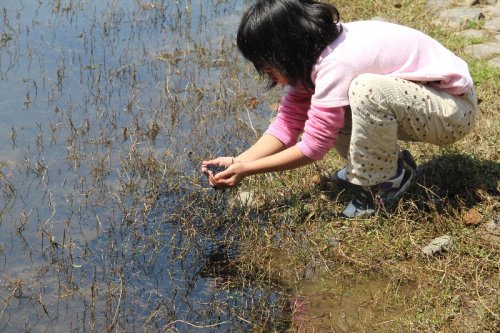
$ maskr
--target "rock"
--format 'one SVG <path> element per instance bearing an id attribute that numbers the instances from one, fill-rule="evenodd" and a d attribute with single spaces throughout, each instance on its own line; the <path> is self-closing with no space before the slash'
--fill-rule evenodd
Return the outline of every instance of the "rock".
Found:
<path id="1" fill-rule="evenodd" d="M 470 210 L 464 214 L 463 219 L 463 220 L 466 225 L 470 225 L 475 226 L 480 224 L 482 219 L 481 215 L 479 213 L 476 209 L 472 209 Z"/>
<path id="2" fill-rule="evenodd" d="M 488 63 L 491 67 L 500 68 L 500 57 L 496 57 L 488 61 Z"/>
<path id="3" fill-rule="evenodd" d="M 243 208 L 243 207 L 255 209 L 261 208 L 265 204 L 265 200 L 262 195 L 257 195 L 251 191 L 239 191 L 236 195 L 229 200 L 229 205 L 235 207 Z"/>
<path id="4" fill-rule="evenodd" d="M 493 219 L 490 221 L 485 225 L 486 231 L 487 231 L 493 235 L 500 236 L 500 219 L 496 218 L 497 219 Z"/>
<path id="5" fill-rule="evenodd" d="M 305 268 L 304 273 L 304 278 L 307 280 L 312 280 L 314 278 L 315 274 L 314 268 L 310 265 L 309 265 Z"/>
<path id="6" fill-rule="evenodd" d="M 483 27 L 483 28 L 491 31 L 500 32 L 500 17 L 495 17 L 497 18 L 486 20 L 486 21 Z"/>
<path id="7" fill-rule="evenodd" d="M 463 0 L 463 5 L 467 6 L 471 6 L 475 5 L 479 3 L 479 0 Z"/>
<path id="8" fill-rule="evenodd" d="M 335 248 L 339 247 L 340 243 L 339 240 L 334 237 L 330 237 L 327 239 L 328 245 L 328 247 L 331 248 Z"/>
<path id="9" fill-rule="evenodd" d="M 479 237 L 490 244 L 495 247 L 500 248 L 500 218 L 493 218 L 488 222 L 482 225 L 478 230 Z"/>
<path id="10" fill-rule="evenodd" d="M 427 4 L 429 7 L 433 8 L 437 8 L 448 7 L 452 5 L 454 1 L 455 0 L 429 0 Z"/>
<path id="11" fill-rule="evenodd" d="M 478 8 L 462 7 L 456 7 L 458 8 L 445 9 L 439 14 L 439 18 L 443 21 L 444 25 L 453 28 L 462 28 L 466 25 L 468 21 L 477 21 L 484 18 L 484 13 L 483 15 L 482 9 Z"/>
<path id="12" fill-rule="evenodd" d="M 465 52 L 469 55 L 475 58 L 486 58 L 496 54 L 500 54 L 500 43 L 494 42 L 488 42 L 488 43 L 469 45 L 465 47 Z"/>
<path id="13" fill-rule="evenodd" d="M 500 6 L 496 5 L 498 6 L 488 6 L 482 7 L 483 12 L 487 19 L 489 19 L 500 16 Z"/>
<path id="14" fill-rule="evenodd" d="M 468 29 L 458 32 L 457 35 L 458 35 L 465 38 L 484 38 L 486 37 L 486 33 L 484 31 L 473 29 Z"/>
<path id="15" fill-rule="evenodd" d="M 423 253 L 429 256 L 445 251 L 447 252 L 447 251 L 451 250 L 453 243 L 451 236 L 447 235 L 445 235 L 434 239 L 426 246 L 422 249 Z"/>
<path id="16" fill-rule="evenodd" d="M 235 204 L 239 204 L 239 205 L 251 207 L 254 206 L 255 202 L 255 195 L 253 192 L 245 191 L 240 191 L 234 199 L 233 203 Z"/>
<path id="17" fill-rule="evenodd" d="M 457 35 L 461 36 L 465 38 L 484 38 L 486 37 L 486 33 L 484 31 L 473 29 L 468 29 L 463 31 L 457 32 Z"/>

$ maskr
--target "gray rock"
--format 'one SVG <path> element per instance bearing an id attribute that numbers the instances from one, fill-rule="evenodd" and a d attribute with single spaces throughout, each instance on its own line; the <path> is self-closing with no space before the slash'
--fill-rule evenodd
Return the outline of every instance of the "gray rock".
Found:
<path id="1" fill-rule="evenodd" d="M 486 224 L 486 230 L 492 234 L 495 235 L 500 236 L 500 219 L 498 218 L 494 219 L 493 219 Z"/>
<path id="2" fill-rule="evenodd" d="M 427 2 L 427 6 L 433 8 L 437 8 L 448 7 L 452 5 L 454 1 L 452 0 L 430 0 Z"/>
<path id="3" fill-rule="evenodd" d="M 239 191 L 236 196 L 231 199 L 230 201 L 230 205 L 233 206 L 240 207 L 257 208 L 261 206 L 262 206 L 262 201 L 257 199 L 255 194 L 254 192 L 246 191 Z"/>
<path id="4" fill-rule="evenodd" d="M 426 246 L 422 249 L 423 253 L 427 255 L 431 256 L 438 253 L 451 250 L 453 243 L 451 236 L 447 235 L 445 235 L 434 239 Z"/>
<path id="5" fill-rule="evenodd" d="M 500 4 L 500 2 L 497 0 L 485 0 L 485 3 L 489 5 L 496 5 Z"/>
<path id="6" fill-rule="evenodd" d="M 492 31 L 500 32 L 500 17 L 496 17 L 496 18 L 490 20 L 486 20 L 486 21 L 483 27 L 485 29 Z"/>
<path id="7" fill-rule="evenodd" d="M 339 246 L 340 245 L 339 241 L 335 238 L 334 237 L 330 237 L 327 239 L 329 247 L 335 248 Z"/>
<path id="8" fill-rule="evenodd" d="M 439 18 L 443 21 L 444 25 L 445 25 L 451 28 L 462 28 L 466 25 L 468 21 L 476 21 L 484 18 L 483 12 L 481 8 L 459 7 L 455 7 L 457 8 L 445 9 L 439 14 Z"/>
<path id="9" fill-rule="evenodd" d="M 458 35 L 465 38 L 484 38 L 486 37 L 486 33 L 484 31 L 473 29 L 468 29 L 458 32 L 457 35 Z"/>
<path id="10" fill-rule="evenodd" d="M 309 265 L 305 268 L 304 273 L 304 278 L 307 280 L 312 280 L 315 276 L 315 272 L 314 268 L 310 265 Z"/>
<path id="11" fill-rule="evenodd" d="M 469 45 L 465 47 L 465 52 L 469 55 L 475 58 L 486 58 L 492 56 L 496 54 L 500 54 L 500 43 L 494 42 L 488 42 L 488 43 Z"/>
<path id="12" fill-rule="evenodd" d="M 500 6 L 496 5 L 498 6 L 488 6 L 482 7 L 482 10 L 484 14 L 487 18 L 492 18 L 500 16 Z"/>

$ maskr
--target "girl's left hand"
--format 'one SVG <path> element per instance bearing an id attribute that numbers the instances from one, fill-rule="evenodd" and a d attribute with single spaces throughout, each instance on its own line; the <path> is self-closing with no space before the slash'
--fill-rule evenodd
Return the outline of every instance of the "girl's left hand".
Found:
<path id="1" fill-rule="evenodd" d="M 209 182 L 212 187 L 219 189 L 233 187 L 237 186 L 240 181 L 246 176 L 243 162 L 236 161 L 233 157 L 220 157 L 213 160 L 205 161 L 202 162 L 202 171 L 208 174 Z M 215 175 L 208 171 L 206 165 L 212 164 L 226 167 L 226 170 L 220 172 Z"/>
<path id="2" fill-rule="evenodd" d="M 212 178 L 213 176 L 214 186 L 218 189 L 230 188 L 237 186 L 242 179 L 245 178 L 246 174 L 245 164 L 244 162 L 234 161 L 227 169 L 216 174 L 215 176 L 211 175 Z"/>

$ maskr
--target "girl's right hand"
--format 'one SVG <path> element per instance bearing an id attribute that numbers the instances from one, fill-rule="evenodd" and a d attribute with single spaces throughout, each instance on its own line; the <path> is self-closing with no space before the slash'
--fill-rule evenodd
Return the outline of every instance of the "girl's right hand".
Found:
<path id="1" fill-rule="evenodd" d="M 217 158 L 212 160 L 202 161 L 202 172 L 206 173 L 209 172 L 207 165 L 214 165 L 227 167 L 234 163 L 234 157 L 219 157 Z"/>
<path id="2" fill-rule="evenodd" d="M 214 175 L 207 167 L 207 165 L 211 165 L 222 166 L 226 168 L 230 166 L 230 165 L 234 163 L 234 157 L 219 157 L 217 158 L 212 160 L 202 161 L 202 169 L 201 171 L 208 176 L 209 182 L 212 187 L 216 187 L 216 181 L 214 177 Z"/>

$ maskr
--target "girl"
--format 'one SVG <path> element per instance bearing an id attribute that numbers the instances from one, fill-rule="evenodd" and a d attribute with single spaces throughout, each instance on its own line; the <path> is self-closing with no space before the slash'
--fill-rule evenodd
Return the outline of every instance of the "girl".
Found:
<path id="1" fill-rule="evenodd" d="M 459 140 L 474 127 L 477 103 L 467 64 L 435 40 L 419 31 L 392 23 L 373 21 L 362 21 L 340 24 L 339 11 L 332 5 L 311 0 L 258 0 L 243 15 L 238 31 L 237 44 L 244 57 L 253 63 L 257 71 L 270 79 L 270 86 L 281 85 L 288 86 L 277 116 L 263 135 L 253 146 L 237 157 L 222 157 L 203 162 L 202 171 L 209 173 L 210 185 L 219 188 L 236 186 L 244 177 L 255 174 L 297 168 L 321 159 L 333 146 L 346 161 L 345 167 L 332 175 L 335 181 L 357 185 L 357 192 L 342 213 L 346 218 L 373 214 L 379 207 L 391 205 L 408 188 L 415 176 L 416 165 L 408 151 L 400 151 L 397 140 L 408 140 L 444 145 Z M 226 170 L 215 175 L 206 168 L 211 164 L 226 166 Z"/>

